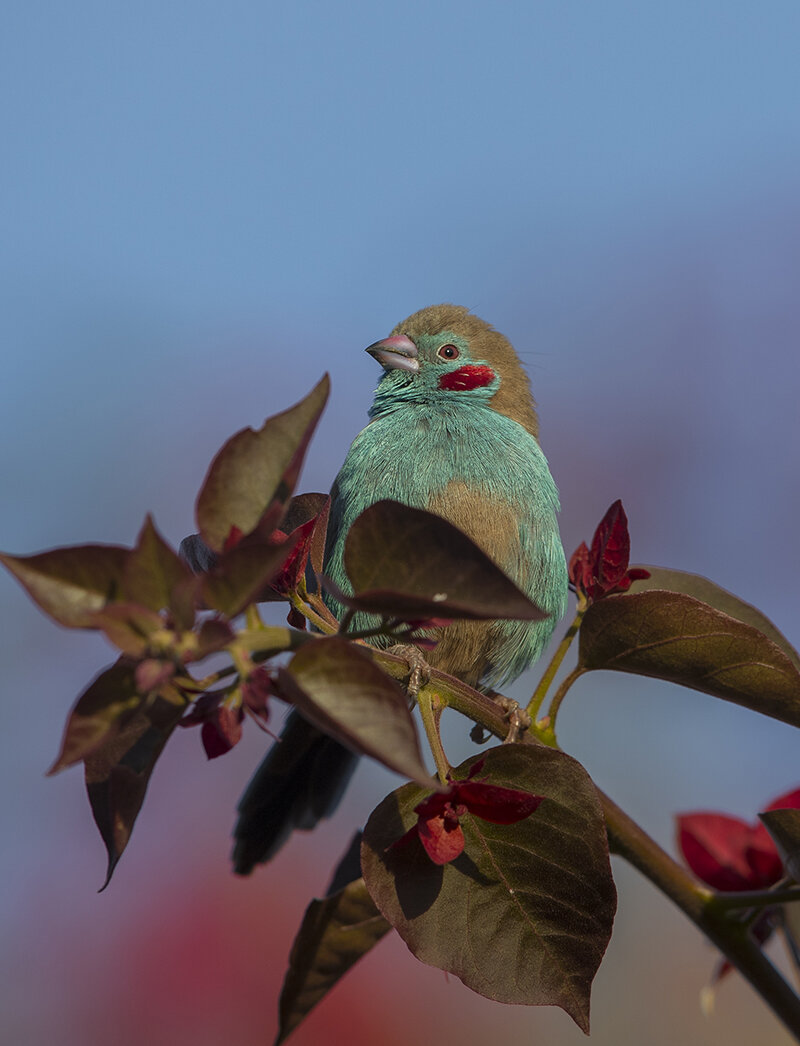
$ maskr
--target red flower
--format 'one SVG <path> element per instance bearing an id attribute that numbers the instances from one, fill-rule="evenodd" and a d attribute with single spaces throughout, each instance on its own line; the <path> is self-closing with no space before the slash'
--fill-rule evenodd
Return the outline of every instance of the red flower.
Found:
<path id="1" fill-rule="evenodd" d="M 759 890 L 768 888 L 781 879 L 784 873 L 782 862 L 775 845 L 761 821 L 748 823 L 738 818 L 714 812 L 700 812 L 677 816 L 679 846 L 688 866 L 702 881 L 719 891 Z M 774 800 L 765 810 L 794 809 L 800 808 L 800 788 Z"/>
<path id="2" fill-rule="evenodd" d="M 473 764 L 466 781 L 451 781 L 447 791 L 433 794 L 414 807 L 418 817 L 416 825 L 394 845 L 398 846 L 414 835 L 418 836 L 431 860 L 436 864 L 443 865 L 455 859 L 464 850 L 464 838 L 459 819 L 468 813 L 495 824 L 511 824 L 523 820 L 537 809 L 544 797 L 523 791 L 471 780 L 483 768 L 484 759 Z"/>
<path id="3" fill-rule="evenodd" d="M 569 579 L 577 594 L 590 602 L 610 594 L 627 591 L 632 581 L 649 577 L 649 572 L 641 568 L 628 569 L 630 545 L 627 520 L 621 501 L 617 500 L 611 505 L 594 533 L 591 550 L 582 542 L 569 561 Z"/>
<path id="4" fill-rule="evenodd" d="M 761 821 L 749 822 L 717 812 L 700 812 L 677 816 L 678 845 L 689 868 L 704 882 L 716 890 L 724 892 L 768 889 L 784 877 L 784 868 L 776 846 Z M 778 922 L 775 907 L 766 907 L 753 923 L 749 931 L 760 945 L 766 944 Z M 800 788 L 780 796 L 771 802 L 765 810 L 800 809 Z M 717 963 L 705 996 L 707 1007 L 713 1003 L 713 988 L 733 968 L 724 958 Z"/>

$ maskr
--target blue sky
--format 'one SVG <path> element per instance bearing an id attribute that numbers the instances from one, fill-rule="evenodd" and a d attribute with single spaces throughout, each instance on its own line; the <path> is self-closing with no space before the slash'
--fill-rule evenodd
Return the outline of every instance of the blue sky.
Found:
<path id="1" fill-rule="evenodd" d="M 209 459 L 228 434 L 296 401 L 328 369 L 334 393 L 302 480 L 303 489 L 327 489 L 365 415 L 378 374 L 362 349 L 418 307 L 441 300 L 466 304 L 509 336 L 529 368 L 542 419 L 542 443 L 562 492 L 562 527 L 567 551 L 589 535 L 608 504 L 622 496 L 630 518 L 635 559 L 699 571 L 756 603 L 797 643 L 798 365 L 800 254 L 800 77 L 797 56 L 800 10 L 795 3 L 407 3 L 92 3 L 11 5 L 0 38 L 0 333 L 4 374 L 0 389 L 1 549 L 20 553 L 85 541 L 131 542 L 148 510 L 173 543 L 192 529 L 192 504 Z M 687 691 L 624 677 L 581 682 L 563 712 L 564 743 L 617 799 L 668 843 L 673 810 L 712 805 L 751 814 L 760 802 L 798 783 L 797 743 L 789 730 Z M 28 866 L 83 862 L 75 838 L 94 846 L 77 774 L 44 781 L 70 701 L 110 656 L 99 639 L 63 634 L 38 615 L 9 578 L 0 577 L 6 727 L 2 735 L 4 791 L 24 798 L 4 811 L 5 876 L 14 897 L 29 898 Z M 181 747 L 195 792 L 213 788 L 219 851 L 224 862 L 229 809 L 262 744 L 256 737 L 238 763 L 211 771 Z M 363 816 L 386 781 L 364 770 Z M 151 813 L 164 832 L 179 803 L 173 796 Z"/>

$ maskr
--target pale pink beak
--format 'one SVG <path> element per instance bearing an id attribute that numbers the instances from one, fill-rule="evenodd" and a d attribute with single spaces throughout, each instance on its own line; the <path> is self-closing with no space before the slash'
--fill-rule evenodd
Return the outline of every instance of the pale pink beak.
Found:
<path id="1" fill-rule="evenodd" d="M 416 373 L 419 369 L 418 354 L 417 347 L 407 336 L 399 335 L 383 339 L 372 344 L 365 350 L 370 354 L 386 369 L 396 369 Z"/>

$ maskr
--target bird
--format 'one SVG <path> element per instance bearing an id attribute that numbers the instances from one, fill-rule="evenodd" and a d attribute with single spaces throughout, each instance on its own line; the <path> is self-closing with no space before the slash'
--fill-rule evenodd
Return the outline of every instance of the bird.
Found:
<path id="1" fill-rule="evenodd" d="M 465 533 L 547 614 L 541 621 L 455 621 L 439 633 L 437 645 L 425 653 L 428 665 L 491 693 L 514 680 L 539 658 L 567 604 L 567 567 L 558 527 L 559 496 L 539 441 L 539 424 L 529 379 L 509 340 L 465 307 L 442 303 L 416 311 L 366 350 L 383 368 L 365 428 L 357 435 L 333 484 L 323 573 L 341 590 L 351 591 L 343 562 L 346 534 L 360 513 L 379 500 L 390 499 L 439 515 Z M 293 829 L 308 830 L 333 813 L 356 765 L 356 756 L 292 711 L 281 735 L 256 772 L 239 803 L 233 855 L 234 871 L 245 875 L 274 855 Z M 337 617 L 345 610 L 330 594 L 325 600 Z M 367 623 L 355 615 L 354 627 Z"/>

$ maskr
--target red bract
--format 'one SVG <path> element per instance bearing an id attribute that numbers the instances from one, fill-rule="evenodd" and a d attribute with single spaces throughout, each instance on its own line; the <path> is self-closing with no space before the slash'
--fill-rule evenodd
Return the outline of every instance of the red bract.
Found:
<path id="1" fill-rule="evenodd" d="M 232 525 L 225 540 L 223 547 L 223 551 L 227 552 L 236 547 L 240 542 L 243 536 L 241 529 L 235 525 Z"/>
<path id="2" fill-rule="evenodd" d="M 481 759 L 471 769 L 467 780 L 458 782 L 452 780 L 446 792 L 433 794 L 414 807 L 418 817 L 417 823 L 399 842 L 417 834 L 431 860 L 437 864 L 442 865 L 454 860 L 464 849 L 464 838 L 459 819 L 468 813 L 495 824 L 511 824 L 523 820 L 537 809 L 544 797 L 518 790 L 471 780 L 484 765 Z"/>
<path id="3" fill-rule="evenodd" d="M 241 738 L 244 713 L 241 705 L 234 706 L 223 704 L 227 697 L 227 691 L 207 691 L 196 700 L 190 712 L 178 722 L 183 728 L 201 724 L 201 740 L 208 759 L 216 758 L 230 751 Z"/>
<path id="4" fill-rule="evenodd" d="M 207 756 L 209 760 L 225 754 L 241 740 L 243 712 L 241 707 L 233 708 L 222 704 L 203 725 L 201 729 L 201 740 Z"/>
<path id="5" fill-rule="evenodd" d="M 270 540 L 275 543 L 283 543 L 292 538 L 296 538 L 296 543 L 277 576 L 272 580 L 270 587 L 280 595 L 287 595 L 295 590 L 305 574 L 314 528 L 317 522 L 316 515 L 298 527 L 288 535 L 279 530 L 273 531 Z"/>
<path id="6" fill-rule="evenodd" d="M 594 533 L 591 551 L 583 541 L 571 557 L 569 565 L 569 579 L 578 594 L 590 602 L 610 594 L 627 591 L 632 581 L 649 577 L 649 572 L 641 568 L 628 569 L 630 546 L 627 519 L 622 503 L 619 499 L 611 505 Z"/>
<path id="7" fill-rule="evenodd" d="M 738 818 L 714 812 L 701 812 L 677 816 L 679 847 L 686 862 L 695 875 L 714 889 L 724 892 L 768 889 L 784 877 L 784 869 L 776 847 L 761 821 L 748 823 Z M 775 927 L 775 907 L 768 907 L 761 912 L 749 929 L 753 937 L 761 946 L 768 941 Z M 783 795 L 772 801 L 765 810 L 800 809 L 800 788 Z M 731 970 L 733 966 L 726 960 L 720 960 L 713 971 L 710 986 L 716 986 Z"/>
<path id="8" fill-rule="evenodd" d="M 242 696 L 244 704 L 250 713 L 264 722 L 268 720 L 269 713 L 268 704 L 268 698 L 274 692 L 272 678 L 268 670 L 263 667 L 255 668 L 242 684 Z"/>
<path id="9" fill-rule="evenodd" d="M 761 822 L 748 823 L 738 818 L 714 812 L 702 812 L 682 815 L 677 818 L 679 846 L 688 866 L 703 882 L 720 891 L 755 890 L 768 888 L 780 880 L 784 874 L 782 862 L 775 845 Z M 800 809 L 800 788 L 775 799 L 765 810 Z"/>

